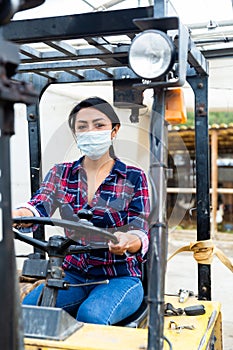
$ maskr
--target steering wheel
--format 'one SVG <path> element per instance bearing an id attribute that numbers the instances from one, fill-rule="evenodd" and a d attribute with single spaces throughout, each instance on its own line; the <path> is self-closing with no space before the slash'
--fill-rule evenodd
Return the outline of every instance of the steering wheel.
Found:
<path id="1" fill-rule="evenodd" d="M 12 219 L 14 224 L 18 224 L 19 225 L 23 223 L 28 224 L 37 224 L 62 227 L 71 230 L 68 237 L 58 236 L 57 235 L 50 237 L 48 242 L 39 240 L 37 239 L 21 233 L 17 230 L 13 229 L 15 233 L 15 238 L 31 245 L 48 253 L 49 256 L 63 256 L 71 254 L 87 252 L 98 249 L 107 249 L 107 242 L 111 241 L 116 245 L 118 241 L 114 235 L 103 229 L 96 227 L 89 221 L 92 217 L 92 212 L 84 209 L 83 209 L 78 212 L 79 221 L 74 221 L 78 219 L 75 215 L 73 220 L 68 220 L 44 217 L 17 217 Z M 80 244 L 78 245 L 74 245 L 74 241 Z"/>
<path id="2" fill-rule="evenodd" d="M 64 228 L 71 230 L 71 232 L 69 235 L 69 239 L 78 242 L 82 239 L 94 237 L 102 239 L 106 242 L 111 241 L 115 244 L 119 242 L 114 235 L 103 229 L 96 227 L 90 222 L 84 216 L 88 217 L 88 213 L 85 213 L 83 217 L 78 221 L 74 221 L 68 220 L 44 217 L 17 217 L 12 219 L 14 224 L 19 224 L 19 225 L 23 223 L 28 224 L 28 223 L 35 224 L 47 225 L 52 226 L 56 226 Z"/>
<path id="3" fill-rule="evenodd" d="M 71 230 L 71 234 L 67 237 L 56 235 L 50 237 L 48 241 L 42 241 L 21 233 L 17 229 L 13 228 L 15 234 L 15 238 L 42 250 L 48 253 L 50 264 L 50 269 L 46 264 L 45 275 L 47 278 L 46 286 L 44 287 L 43 294 L 38 304 L 44 306 L 55 306 L 58 288 L 64 289 L 68 288 L 62 278 L 62 270 L 61 268 L 64 257 L 70 254 L 77 254 L 99 250 L 105 251 L 108 249 L 107 242 L 111 241 L 115 244 L 118 243 L 117 237 L 105 230 L 93 226 L 93 224 L 87 220 L 89 214 L 90 218 L 90 213 L 83 212 L 83 216 L 79 215 L 80 221 L 75 221 L 59 219 L 53 219 L 45 217 L 17 217 L 12 219 L 14 224 L 28 223 L 62 227 Z M 101 244 L 95 240 L 91 243 L 84 245 L 75 245 L 75 242 L 79 242 L 81 238 L 85 241 L 87 236 L 93 236 L 101 239 Z M 29 268 L 28 276 L 30 276 L 31 272 L 35 273 L 35 259 L 29 259 L 29 261 L 25 266 Z M 34 276 L 41 277 L 41 264 L 39 270 Z"/>

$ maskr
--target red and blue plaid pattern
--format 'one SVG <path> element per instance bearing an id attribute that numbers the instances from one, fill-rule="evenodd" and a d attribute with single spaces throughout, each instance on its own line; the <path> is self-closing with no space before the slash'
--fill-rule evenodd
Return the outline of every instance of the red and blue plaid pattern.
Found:
<path id="1" fill-rule="evenodd" d="M 70 255 L 65 258 L 64 265 L 65 269 L 75 268 L 85 275 L 96 276 L 122 276 L 126 275 L 135 276 L 140 276 L 141 272 L 138 263 L 144 261 L 148 248 L 148 231 L 149 229 L 147 220 L 149 215 L 150 209 L 147 179 L 143 171 L 133 166 L 129 166 L 117 159 L 110 173 L 97 190 L 89 206 L 88 201 L 88 192 L 86 172 L 82 166 L 83 157 L 77 161 L 68 163 L 57 164 L 48 173 L 37 192 L 28 203 L 36 209 L 40 216 L 52 216 L 56 209 L 58 208 L 63 219 L 73 219 L 73 215 L 78 213 L 79 209 L 88 209 L 92 211 L 93 217 L 91 221 L 93 225 L 109 231 L 113 233 L 117 231 L 125 232 L 135 230 L 135 234 L 140 237 L 142 244 L 140 252 L 133 254 L 126 254 L 122 256 L 112 254 L 108 251 L 104 252 L 94 251 L 96 252 L 74 255 Z M 69 230 L 65 233 L 69 236 Z"/>

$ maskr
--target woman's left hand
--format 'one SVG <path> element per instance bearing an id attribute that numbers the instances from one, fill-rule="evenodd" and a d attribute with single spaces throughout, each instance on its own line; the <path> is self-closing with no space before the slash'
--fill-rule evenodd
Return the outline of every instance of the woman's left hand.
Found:
<path id="1" fill-rule="evenodd" d="M 122 255 L 126 253 L 126 251 L 129 251 L 131 253 L 137 252 L 141 247 L 141 240 L 136 236 L 126 232 L 121 232 L 119 231 L 114 233 L 118 240 L 118 244 L 114 244 L 110 241 L 108 245 L 109 245 L 109 251 L 114 254 L 118 255 Z"/>

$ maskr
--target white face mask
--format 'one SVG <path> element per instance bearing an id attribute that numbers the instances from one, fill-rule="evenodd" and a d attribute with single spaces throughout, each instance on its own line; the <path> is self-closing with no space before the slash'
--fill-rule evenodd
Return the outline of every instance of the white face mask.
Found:
<path id="1" fill-rule="evenodd" d="M 111 140 L 111 134 L 112 130 L 104 130 L 100 131 L 96 131 L 80 132 L 76 134 L 77 140 L 77 146 L 83 154 L 90 158 L 90 159 L 95 160 L 99 159 L 102 155 L 106 153 L 111 145 L 112 141 Z"/>

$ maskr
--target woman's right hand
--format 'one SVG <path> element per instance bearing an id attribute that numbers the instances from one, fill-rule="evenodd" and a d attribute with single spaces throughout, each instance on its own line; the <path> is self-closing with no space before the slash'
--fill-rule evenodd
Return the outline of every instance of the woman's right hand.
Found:
<path id="1" fill-rule="evenodd" d="M 12 211 L 12 216 L 13 218 L 18 217 L 28 217 L 32 216 L 33 217 L 34 215 L 31 210 L 30 210 L 26 208 L 20 208 Z M 22 224 L 18 225 L 20 224 L 13 224 L 13 227 L 28 227 L 32 226 L 32 224 L 28 224 L 22 223 Z"/>

